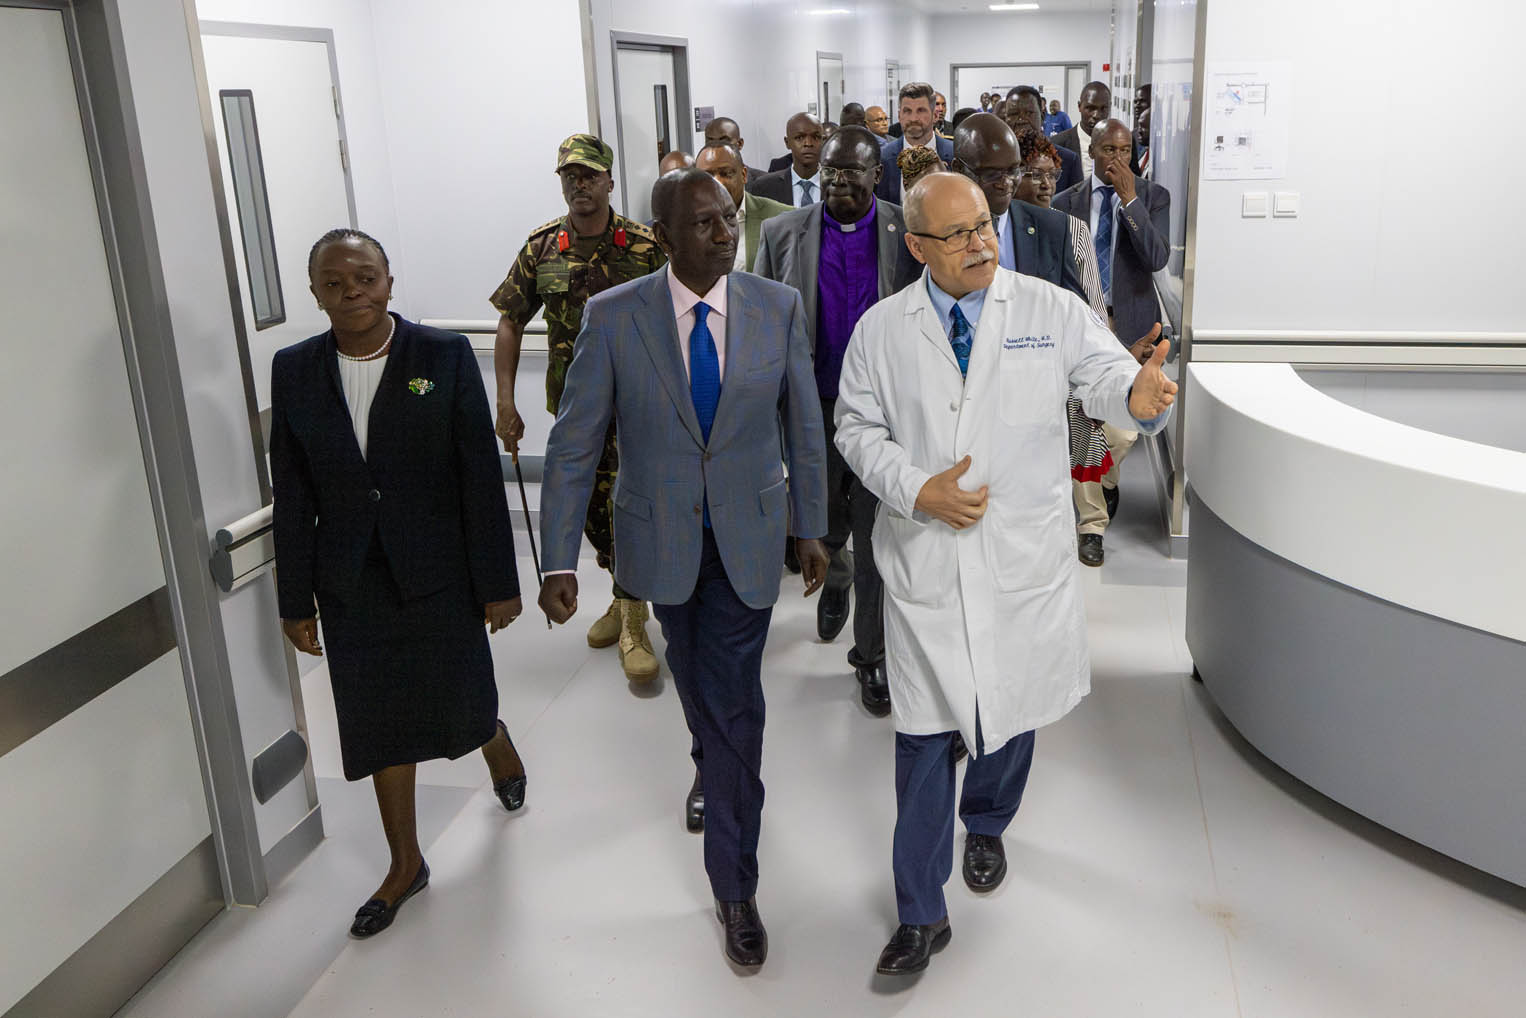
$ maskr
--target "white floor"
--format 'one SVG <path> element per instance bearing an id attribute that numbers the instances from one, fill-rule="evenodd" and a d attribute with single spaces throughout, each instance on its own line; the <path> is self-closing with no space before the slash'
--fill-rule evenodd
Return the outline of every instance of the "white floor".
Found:
<path id="1" fill-rule="evenodd" d="M 377 883 L 386 858 L 369 785 L 342 782 L 325 671 L 304 683 L 328 838 L 257 910 L 232 910 L 215 921 L 119 1014 L 133 1018 L 348 1018 L 352 1016 L 749 1016 L 1018 1014 L 1040 1016 L 1519 1016 L 1526 1013 L 1526 894 L 1398 838 L 1306 789 L 1264 761 L 1229 728 L 1191 674 L 1183 633 L 1185 563 L 1167 560 L 1146 511 L 1144 456 L 1126 462 L 1123 506 L 1101 570 L 1086 570 L 1094 693 L 1065 720 L 1039 733 L 1027 799 L 1006 837 L 1010 874 L 997 893 L 978 899 L 955 875 L 948 890 L 954 939 L 918 980 L 875 978 L 872 965 L 895 923 L 889 864 L 893 810 L 891 725 L 859 708 L 843 638 L 827 647 L 814 638 L 814 602 L 802 601 L 794 578 L 777 608 L 764 670 L 769 707 L 759 905 L 770 932 L 770 959 L 757 975 L 739 978 L 724 961 L 701 863 L 701 839 L 684 831 L 681 806 L 691 778 L 686 730 L 670 683 L 635 697 L 612 651 L 589 651 L 582 636 L 609 587 L 587 562 L 582 617 L 552 633 L 533 609 L 494 641 L 504 717 L 529 765 L 528 807 L 512 818 L 497 806 L 480 757 L 421 766 L 420 814 L 433 884 L 404 908 L 392 930 L 366 943 L 346 939 L 350 915 Z M 530 590 L 534 574 L 526 556 L 520 574 Z"/>

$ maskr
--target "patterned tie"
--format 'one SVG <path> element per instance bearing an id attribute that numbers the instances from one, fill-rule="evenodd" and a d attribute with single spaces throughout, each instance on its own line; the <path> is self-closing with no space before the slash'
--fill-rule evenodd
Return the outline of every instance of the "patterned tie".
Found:
<path id="1" fill-rule="evenodd" d="M 694 305 L 695 321 L 689 339 L 691 396 L 704 439 L 708 444 L 721 390 L 721 381 L 717 350 L 706 320 L 711 308 L 702 301 Z M 711 525 L 706 496 L 703 512 L 703 525 L 708 529 Z"/>
<path id="2" fill-rule="evenodd" d="M 814 203 L 813 193 L 814 185 L 810 180 L 802 180 L 798 182 L 802 192 L 801 208 Z"/>
<path id="3" fill-rule="evenodd" d="M 1102 203 L 1099 210 L 1097 230 L 1094 235 L 1094 243 L 1100 278 L 1101 287 L 1105 299 L 1110 302 L 1111 298 L 1111 266 L 1113 227 L 1113 213 L 1112 202 L 1114 187 L 1105 186 L 1100 189 Z"/>
<path id="4" fill-rule="evenodd" d="M 959 365 L 962 375 L 967 375 L 968 366 L 972 347 L 972 330 L 969 322 L 957 304 L 952 309 L 951 317 L 950 342 Z"/>

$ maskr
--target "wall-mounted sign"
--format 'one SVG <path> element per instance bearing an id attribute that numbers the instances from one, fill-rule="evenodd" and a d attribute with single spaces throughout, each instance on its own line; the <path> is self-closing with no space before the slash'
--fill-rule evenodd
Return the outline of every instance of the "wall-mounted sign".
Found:
<path id="1" fill-rule="evenodd" d="M 712 106 L 700 106 L 694 108 L 694 129 L 702 132 L 709 122 L 715 119 L 715 108 Z"/>
<path id="2" fill-rule="evenodd" d="M 1287 61 L 1241 61 L 1210 64 L 1205 75 L 1207 121 L 1204 128 L 1204 180 L 1267 179 L 1285 177 L 1288 156 L 1291 96 L 1291 64 Z"/>

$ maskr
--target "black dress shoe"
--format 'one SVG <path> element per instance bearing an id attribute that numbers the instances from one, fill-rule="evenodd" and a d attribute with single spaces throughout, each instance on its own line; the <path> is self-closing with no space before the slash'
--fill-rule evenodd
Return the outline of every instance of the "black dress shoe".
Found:
<path id="1" fill-rule="evenodd" d="M 879 957 L 877 973 L 888 975 L 901 975 L 919 972 L 927 968 L 932 954 L 943 949 L 951 938 L 951 930 L 947 916 L 930 925 L 900 925 Z"/>
<path id="2" fill-rule="evenodd" d="M 507 778 L 493 783 L 494 792 L 505 809 L 512 813 L 524 807 L 528 776 L 522 774 L 516 777 Z M 499 718 L 497 725 L 512 748 L 513 744 L 503 721 Z"/>
<path id="3" fill-rule="evenodd" d="M 736 965 L 746 967 L 760 966 L 766 960 L 768 941 L 766 932 L 756 909 L 755 898 L 744 901 L 716 901 L 716 915 L 725 930 L 725 955 Z"/>
<path id="4" fill-rule="evenodd" d="M 831 642 L 840 634 L 848 619 L 849 609 L 849 587 L 823 587 L 820 593 L 817 608 L 818 635 L 824 642 Z"/>
<path id="5" fill-rule="evenodd" d="M 1115 487 L 1109 488 L 1103 486 L 1103 493 L 1106 510 L 1110 521 L 1116 517 L 1119 502 L 1119 488 Z"/>
<path id="6" fill-rule="evenodd" d="M 357 911 L 349 932 L 353 938 L 364 939 L 380 933 L 392 924 L 398 911 L 405 902 L 428 885 L 430 874 L 427 864 L 421 860 L 420 868 L 409 888 L 390 906 L 382 899 L 374 898 L 368 901 Z"/>
<path id="7" fill-rule="evenodd" d="M 891 701 L 884 662 L 876 665 L 855 668 L 855 674 L 861 689 L 861 701 L 865 709 L 878 718 L 889 715 L 891 711 Z"/>
<path id="8" fill-rule="evenodd" d="M 1078 541 L 1078 553 L 1080 561 L 1085 565 L 1093 567 L 1100 567 L 1104 562 L 1103 539 L 1101 534 L 1081 534 Z"/>
<path id="9" fill-rule="evenodd" d="M 962 872 L 967 885 L 972 891 L 983 892 L 995 889 L 1004 878 L 1007 868 L 1003 843 L 1000 837 L 970 833 L 966 835 Z"/>
<path id="10" fill-rule="evenodd" d="M 691 832 L 702 832 L 704 828 L 705 801 L 700 774 L 696 769 L 694 780 L 686 799 L 685 810 L 685 821 L 686 829 Z"/>
<path id="11" fill-rule="evenodd" d="M 952 739 L 951 750 L 953 759 L 956 764 L 968 756 L 968 747 L 960 732 L 955 732 Z"/>

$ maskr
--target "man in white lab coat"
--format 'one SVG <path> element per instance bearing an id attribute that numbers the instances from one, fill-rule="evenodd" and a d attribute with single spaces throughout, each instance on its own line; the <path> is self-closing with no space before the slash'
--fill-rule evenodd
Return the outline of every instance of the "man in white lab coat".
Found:
<path id="1" fill-rule="evenodd" d="M 919 281 L 876 305 L 858 323 L 845 356 L 836 415 L 836 443 L 851 469 L 882 502 L 872 538 L 884 583 L 888 674 L 896 730 L 897 820 L 892 853 L 900 926 L 879 958 L 879 973 L 919 972 L 950 937 L 943 887 L 951 873 L 955 808 L 953 738 L 960 733 L 972 752 L 958 809 L 967 830 L 963 872 L 968 885 L 982 891 L 997 887 L 1007 870 L 1001 836 L 1020 804 L 1032 757 L 1034 729 L 1060 719 L 1090 690 L 1083 596 L 1078 582 L 1065 407 L 1071 384 L 1090 415 L 1151 435 L 1163 428 L 1177 387 L 1160 370 L 1169 344 L 1161 343 L 1141 368 L 1083 300 L 1052 284 L 1000 268 L 990 212 L 979 186 L 960 175 L 935 174 L 921 180 L 906 199 L 907 244 L 927 270 Z"/>

